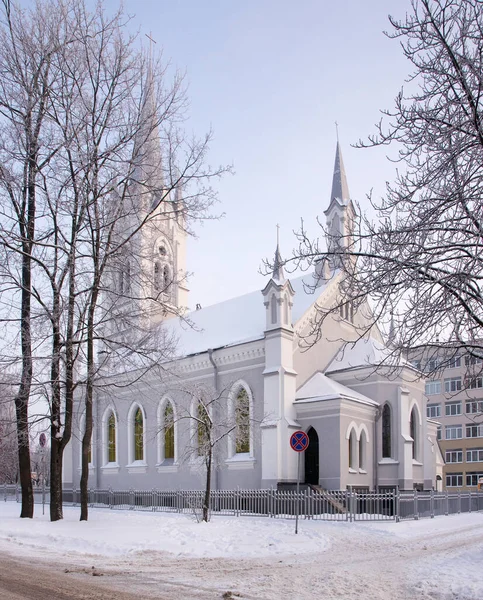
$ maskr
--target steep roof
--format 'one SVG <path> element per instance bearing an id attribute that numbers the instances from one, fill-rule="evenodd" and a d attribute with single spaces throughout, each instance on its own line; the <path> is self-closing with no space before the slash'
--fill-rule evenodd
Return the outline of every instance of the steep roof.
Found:
<path id="1" fill-rule="evenodd" d="M 329 373 L 346 369 L 357 368 L 379 365 L 388 359 L 390 352 L 381 342 L 371 337 L 359 339 L 356 343 L 348 343 L 334 358 L 327 368 L 326 372 Z"/>
<path id="2" fill-rule="evenodd" d="M 296 392 L 296 401 L 302 401 L 306 402 L 335 399 L 339 398 L 348 399 L 355 402 L 377 406 L 377 402 L 329 378 L 321 372 L 317 372 Z"/>
<path id="3" fill-rule="evenodd" d="M 184 318 L 177 318 L 166 321 L 162 325 L 178 339 L 177 356 L 184 356 L 203 352 L 211 348 L 220 348 L 263 338 L 266 325 L 266 313 L 261 292 L 259 290 L 191 312 Z M 307 287 L 315 284 L 313 273 L 289 280 L 295 292 L 292 310 L 292 322 L 295 324 L 322 293 L 327 284 L 318 287 L 314 293 L 307 292 Z"/>
<path id="4" fill-rule="evenodd" d="M 337 141 L 332 187 L 330 200 L 337 199 L 345 206 L 350 200 L 350 195 L 341 151 L 339 142 Z"/>

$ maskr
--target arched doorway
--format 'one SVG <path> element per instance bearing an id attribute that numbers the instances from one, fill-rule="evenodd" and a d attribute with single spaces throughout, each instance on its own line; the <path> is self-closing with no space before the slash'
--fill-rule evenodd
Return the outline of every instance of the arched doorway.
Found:
<path id="1" fill-rule="evenodd" d="M 308 484 L 319 485 L 319 442 L 318 435 L 314 428 L 310 427 L 307 433 L 309 440 L 309 445 L 305 453 L 305 483 Z"/>

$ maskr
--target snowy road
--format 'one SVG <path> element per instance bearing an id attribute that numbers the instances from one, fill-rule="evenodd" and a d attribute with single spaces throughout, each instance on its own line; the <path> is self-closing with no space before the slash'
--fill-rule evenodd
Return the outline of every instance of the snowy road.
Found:
<path id="1" fill-rule="evenodd" d="M 130 598 L 208 599 L 235 598 L 265 600 L 351 599 L 366 600 L 406 599 L 445 600 L 483 600 L 483 513 L 447 517 L 401 523 L 338 523 L 301 521 L 300 534 L 293 536 L 293 522 L 269 519 L 214 517 L 211 524 L 198 524 L 185 515 L 147 514 L 93 510 L 89 523 L 78 524 L 78 509 L 67 509 L 64 522 L 52 524 L 42 517 L 29 521 L 18 519 L 16 505 L 0 505 L 0 599 L 44 599 L 40 592 L 34 593 L 33 583 L 42 591 L 50 580 L 58 586 L 58 592 L 45 597 L 62 599 L 63 589 L 76 590 L 65 598 L 132 600 Z M 7 595 L 21 592 L 22 587 L 12 588 L 20 573 L 13 576 L 14 566 L 19 559 L 27 560 L 34 570 L 23 575 L 25 595 Z"/>

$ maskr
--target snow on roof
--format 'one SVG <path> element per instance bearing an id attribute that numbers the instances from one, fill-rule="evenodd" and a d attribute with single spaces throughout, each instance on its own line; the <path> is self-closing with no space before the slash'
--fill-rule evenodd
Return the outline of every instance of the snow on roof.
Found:
<path id="1" fill-rule="evenodd" d="M 326 373 L 358 367 L 374 366 L 382 364 L 388 357 L 390 353 L 381 342 L 371 337 L 367 338 L 360 338 L 357 342 L 348 344 L 343 347 L 328 366 Z"/>
<path id="2" fill-rule="evenodd" d="M 255 340 L 263 338 L 266 325 L 266 312 L 261 291 L 259 290 L 188 313 L 185 318 L 170 319 L 162 324 L 178 339 L 178 347 L 176 353 L 179 357 L 194 354 L 208 350 Z M 294 324 L 299 320 L 320 295 L 326 284 L 318 287 L 314 294 L 306 287 L 314 285 L 314 275 L 309 273 L 289 281 L 295 292 L 292 311 L 292 320 Z"/>
<path id="3" fill-rule="evenodd" d="M 336 398 L 346 398 L 361 403 L 377 406 L 377 402 L 331 379 L 322 373 L 317 372 L 296 392 L 296 401 L 305 401 L 328 400 Z"/>

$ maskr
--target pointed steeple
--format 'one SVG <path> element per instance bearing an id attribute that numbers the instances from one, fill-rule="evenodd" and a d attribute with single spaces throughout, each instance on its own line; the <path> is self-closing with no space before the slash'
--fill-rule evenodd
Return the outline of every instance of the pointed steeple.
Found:
<path id="1" fill-rule="evenodd" d="M 139 128 L 136 134 L 134 153 L 135 168 L 134 179 L 144 189 L 140 190 L 142 197 L 148 195 L 153 196 L 150 202 L 156 202 L 163 186 L 161 145 L 158 128 L 158 117 L 156 111 L 156 87 L 151 57 L 149 57 L 139 117 Z"/>
<path id="2" fill-rule="evenodd" d="M 331 196 L 330 200 L 337 199 L 344 205 L 348 203 L 350 199 L 349 190 L 341 151 L 339 141 L 337 141 L 336 150 Z"/>
<path id="3" fill-rule="evenodd" d="M 336 253 L 328 260 L 331 268 L 339 267 L 341 263 L 341 255 L 345 249 L 349 248 L 352 242 L 356 212 L 352 201 L 350 197 L 339 141 L 337 140 L 333 179 L 330 201 L 327 210 L 323 211 L 326 217 L 326 227 L 327 247 L 328 251 Z"/>
<path id="4" fill-rule="evenodd" d="M 280 252 L 279 247 L 279 225 L 277 225 L 277 244 L 274 259 L 272 278 L 277 281 L 281 282 L 285 281 L 285 277 L 283 267 L 283 263 Z"/>

